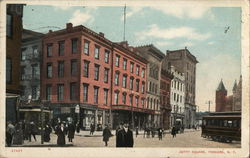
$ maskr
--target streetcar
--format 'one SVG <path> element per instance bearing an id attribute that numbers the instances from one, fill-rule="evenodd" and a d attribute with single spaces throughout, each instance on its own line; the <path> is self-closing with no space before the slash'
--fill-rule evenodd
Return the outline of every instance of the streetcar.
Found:
<path id="1" fill-rule="evenodd" d="M 202 131 L 201 136 L 205 138 L 211 139 L 215 141 L 225 142 L 240 141 L 241 139 L 241 112 L 216 112 L 214 113 L 210 113 L 209 115 L 205 116 L 203 116 L 202 121 Z"/>

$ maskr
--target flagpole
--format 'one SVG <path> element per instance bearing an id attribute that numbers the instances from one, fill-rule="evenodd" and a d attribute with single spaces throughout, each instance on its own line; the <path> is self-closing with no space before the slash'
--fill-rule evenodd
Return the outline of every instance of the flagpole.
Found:
<path id="1" fill-rule="evenodd" d="M 124 28 L 123 41 L 125 41 L 125 32 L 126 18 L 126 5 L 125 3 L 124 10 Z"/>

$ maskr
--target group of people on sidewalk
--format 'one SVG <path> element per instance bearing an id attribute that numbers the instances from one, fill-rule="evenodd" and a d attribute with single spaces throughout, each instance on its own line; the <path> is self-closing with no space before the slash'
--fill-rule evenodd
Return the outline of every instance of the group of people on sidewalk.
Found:
<path id="1" fill-rule="evenodd" d="M 13 125 L 11 121 L 7 122 L 6 129 L 6 143 L 9 148 L 12 144 L 17 145 L 22 145 L 24 142 L 24 140 L 28 140 L 30 143 L 32 139 L 31 139 L 33 135 L 34 140 L 37 141 L 36 136 L 38 133 L 39 135 L 39 130 L 35 123 L 31 121 L 31 122 L 23 120 Z"/>

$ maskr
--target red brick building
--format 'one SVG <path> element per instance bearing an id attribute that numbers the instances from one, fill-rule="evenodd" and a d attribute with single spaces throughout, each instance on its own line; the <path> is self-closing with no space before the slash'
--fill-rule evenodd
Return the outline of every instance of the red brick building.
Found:
<path id="1" fill-rule="evenodd" d="M 112 67 L 113 73 L 112 98 L 112 103 L 113 123 L 115 127 L 119 125 L 120 122 L 128 122 L 134 127 L 138 126 L 139 128 L 143 127 L 146 123 L 148 114 L 152 113 L 154 112 L 146 107 L 146 75 L 147 61 L 134 53 L 135 50 L 131 47 L 129 47 L 127 42 L 115 43 L 114 45 L 113 62 Z"/>
<path id="2" fill-rule="evenodd" d="M 171 107 L 170 101 L 171 87 L 170 89 L 171 84 L 171 80 L 172 80 L 174 76 L 170 73 L 172 72 L 162 69 L 161 72 L 161 78 L 160 89 L 160 93 L 161 101 L 160 99 L 161 111 L 161 127 L 163 127 L 165 129 L 169 129 L 170 127 L 170 122 L 171 112 L 172 108 Z"/>
<path id="3" fill-rule="evenodd" d="M 143 106 L 141 102 L 145 94 L 141 92 L 142 84 L 146 82 L 145 71 L 144 72 L 144 77 L 141 77 L 141 74 L 146 67 L 146 61 L 134 55 L 132 51 L 118 44 L 112 42 L 105 38 L 103 33 L 98 34 L 83 26 L 77 26 L 73 27 L 71 23 L 68 23 L 66 29 L 52 32 L 52 31 L 45 35 L 43 41 L 43 59 L 41 81 L 41 96 L 42 100 L 49 100 L 55 117 L 59 117 L 64 120 L 68 117 L 72 117 L 76 121 L 78 116 L 75 113 L 75 106 L 80 104 L 80 123 L 84 129 L 89 129 L 91 123 L 102 125 L 110 123 L 118 117 L 123 118 L 119 111 L 127 111 L 126 114 L 131 111 L 135 111 L 135 120 L 137 120 L 137 112 L 142 112 Z M 126 88 L 122 85 L 125 84 L 125 79 L 123 80 L 123 76 L 127 76 Z M 132 103 L 134 107 L 131 109 L 129 98 L 133 99 Z M 132 62 L 134 64 L 133 73 L 130 72 Z M 126 61 L 127 70 L 124 70 L 124 58 Z M 110 117 L 111 109 L 114 114 L 114 118 Z M 130 91 L 130 79 L 132 80 L 131 83 L 133 89 Z M 126 95 L 126 101 L 122 100 L 124 99 L 123 94 Z M 117 125 L 115 120 L 113 125 Z M 127 114 L 124 118 L 128 118 Z M 144 84 L 144 90 L 146 85 Z"/>

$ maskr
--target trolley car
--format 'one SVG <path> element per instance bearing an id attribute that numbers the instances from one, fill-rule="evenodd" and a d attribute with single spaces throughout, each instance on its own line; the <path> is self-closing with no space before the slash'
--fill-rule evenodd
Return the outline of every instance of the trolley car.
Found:
<path id="1" fill-rule="evenodd" d="M 207 116 L 203 116 L 202 123 L 202 132 L 201 136 L 205 138 L 210 138 L 215 141 L 228 142 L 236 141 L 240 141 L 241 139 L 241 113 L 239 112 L 218 112 L 214 113 L 211 113 Z"/>

